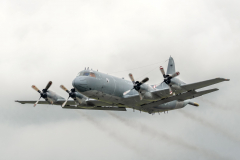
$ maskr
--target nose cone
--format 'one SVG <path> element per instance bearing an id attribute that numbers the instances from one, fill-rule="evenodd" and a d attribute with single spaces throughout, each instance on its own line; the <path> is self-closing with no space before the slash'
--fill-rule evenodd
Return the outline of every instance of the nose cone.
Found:
<path id="1" fill-rule="evenodd" d="M 77 89 L 77 91 L 82 92 L 86 91 L 87 89 L 87 84 L 86 77 L 79 76 L 77 77 L 73 80 L 72 84 L 75 89 Z"/>

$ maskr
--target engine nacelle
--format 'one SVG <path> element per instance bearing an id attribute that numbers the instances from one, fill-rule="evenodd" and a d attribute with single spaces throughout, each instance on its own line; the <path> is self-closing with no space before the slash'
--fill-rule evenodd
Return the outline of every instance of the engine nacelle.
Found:
<path id="1" fill-rule="evenodd" d="M 77 104 L 78 102 L 77 106 L 78 105 L 84 106 L 88 104 L 86 103 L 87 97 L 80 93 L 76 92 L 74 93 L 75 95 L 75 99 L 74 99 Z"/>
<path id="2" fill-rule="evenodd" d="M 51 104 L 52 104 L 56 102 L 61 99 L 65 100 L 64 99 L 64 98 L 56 94 L 55 92 L 49 90 L 46 92 L 47 98 L 44 98 Z"/>
<path id="3" fill-rule="evenodd" d="M 177 109 L 185 107 L 188 103 L 187 101 L 176 101 L 176 104 L 175 109 Z"/>
<path id="4" fill-rule="evenodd" d="M 192 105 L 197 107 L 200 105 L 194 102 L 189 101 L 191 100 L 186 100 L 184 101 L 178 101 L 177 100 L 175 109 L 182 108 L 186 106 L 187 104 Z"/>

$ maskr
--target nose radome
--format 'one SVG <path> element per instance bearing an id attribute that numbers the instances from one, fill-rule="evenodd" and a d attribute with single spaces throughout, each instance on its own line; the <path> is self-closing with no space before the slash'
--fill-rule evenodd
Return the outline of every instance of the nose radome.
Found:
<path id="1" fill-rule="evenodd" d="M 82 77 L 81 76 L 77 77 L 74 79 L 72 83 L 73 87 L 80 91 L 81 90 L 85 90 L 87 88 L 87 84 L 86 77 Z"/>
<path id="2" fill-rule="evenodd" d="M 76 77 L 72 82 L 72 86 L 75 88 L 76 88 L 75 81 L 76 81 Z"/>

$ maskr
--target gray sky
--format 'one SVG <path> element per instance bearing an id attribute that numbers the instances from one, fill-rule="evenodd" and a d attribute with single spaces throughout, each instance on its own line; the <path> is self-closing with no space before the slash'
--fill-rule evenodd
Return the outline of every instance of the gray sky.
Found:
<path id="1" fill-rule="evenodd" d="M 2 159 L 57 159 L 61 160 L 70 159 L 137 159 L 191 159 L 237 159 L 240 155 L 239 100 L 238 95 L 239 81 L 240 38 L 240 2 L 234 0 L 230 1 L 216 0 L 197 0 L 193 1 L 187 0 L 158 1 L 154 0 L 123 1 L 107 0 L 100 1 L 94 0 L 64 0 L 60 1 L 52 0 L 43 1 L 31 0 L 1 0 L 0 5 L 0 48 L 1 52 L 0 67 L 1 81 L 0 134 L 0 154 Z M 88 67 L 120 77 L 128 78 L 128 72 L 133 73 L 134 77 L 141 79 L 148 75 L 151 84 L 156 84 L 163 81 L 161 74 L 158 69 L 159 65 L 167 66 L 167 60 L 170 55 L 174 58 L 177 70 L 181 72 L 180 78 L 186 82 L 190 83 L 217 77 L 231 78 L 231 82 L 225 82 L 207 88 L 219 88 L 219 91 L 194 100 L 201 105 L 197 107 L 187 106 L 181 110 L 170 111 L 169 114 L 153 115 L 137 112 L 114 112 L 115 117 L 103 111 L 85 111 L 63 110 L 60 106 L 40 105 L 34 108 L 30 105 L 22 105 L 14 102 L 14 100 L 36 100 L 40 97 L 30 86 L 34 84 L 40 88 L 44 88 L 49 80 L 54 81 L 51 89 L 64 97 L 68 95 L 58 87 L 63 83 L 68 89 L 72 88 L 72 81 L 78 72 Z M 130 69 L 152 64 L 156 64 L 143 68 L 129 71 Z M 117 116 L 123 118 L 122 122 Z M 117 71 L 129 70 L 123 72 Z"/>

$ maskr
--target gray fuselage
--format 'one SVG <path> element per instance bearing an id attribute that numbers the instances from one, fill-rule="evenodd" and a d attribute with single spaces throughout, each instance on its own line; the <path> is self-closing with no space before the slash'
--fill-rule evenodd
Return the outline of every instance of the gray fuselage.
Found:
<path id="1" fill-rule="evenodd" d="M 109 103 L 109 106 L 122 106 L 136 109 L 144 111 L 151 112 L 154 110 L 154 112 L 158 112 L 181 108 L 187 105 L 188 101 L 181 102 L 175 101 L 170 102 L 151 108 L 145 108 L 144 105 L 152 102 L 153 101 L 160 100 L 166 97 L 161 97 L 151 94 L 151 91 L 158 89 L 165 89 L 169 87 L 164 83 L 162 83 L 156 87 L 146 84 L 141 85 L 141 89 L 140 91 L 144 93 L 144 99 L 140 100 L 139 96 L 137 91 L 135 90 L 131 90 L 133 88 L 133 83 L 130 81 L 113 76 L 96 71 L 90 70 L 82 70 L 78 75 L 72 82 L 73 87 L 79 92 L 90 98 L 96 99 L 104 102 Z M 174 83 L 174 85 L 180 85 L 185 83 L 176 78 L 172 80 Z M 128 90 L 132 91 L 123 97 L 123 93 Z"/>

